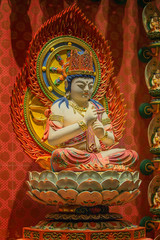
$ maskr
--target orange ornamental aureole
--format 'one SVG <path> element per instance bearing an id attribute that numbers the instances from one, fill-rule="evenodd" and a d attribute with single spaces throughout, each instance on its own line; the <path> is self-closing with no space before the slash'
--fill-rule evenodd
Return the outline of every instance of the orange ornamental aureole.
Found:
<path id="1" fill-rule="evenodd" d="M 139 155 L 133 150 L 114 148 L 122 136 L 126 114 L 122 96 L 119 90 L 117 79 L 113 75 L 113 63 L 108 43 L 93 24 L 88 20 L 77 6 L 73 5 L 45 23 L 37 33 L 31 42 L 25 65 L 16 80 L 11 100 L 11 115 L 15 132 L 25 152 L 39 164 L 45 170 L 41 172 L 34 171 L 29 173 L 29 179 L 27 183 L 29 189 L 27 193 L 33 200 L 46 205 L 58 206 L 59 212 L 51 214 L 33 228 L 24 228 L 24 238 L 29 235 L 32 239 L 39 234 L 41 240 L 46 236 L 58 239 L 62 238 L 79 239 L 88 237 L 88 240 L 111 237 L 116 240 L 118 233 L 123 238 L 134 240 L 138 230 L 139 236 L 145 237 L 144 228 L 136 227 L 127 221 L 123 220 L 119 214 L 109 213 L 108 206 L 125 204 L 136 198 L 140 194 L 139 187 L 141 183 L 138 171 L 133 171 Z M 100 215 L 91 214 L 93 210 L 99 213 Z"/>
<path id="2" fill-rule="evenodd" d="M 25 66 L 20 74 L 17 78 L 13 92 L 11 107 L 11 115 L 14 123 L 14 128 L 18 138 L 20 141 L 26 153 L 35 160 L 40 159 L 42 160 L 37 163 L 42 163 L 44 157 L 48 159 L 55 147 L 48 145 L 47 141 L 41 143 L 42 131 L 42 127 L 33 124 L 30 114 L 33 116 L 33 106 L 32 108 L 28 105 L 25 106 L 25 120 L 23 125 L 18 117 L 18 112 L 23 117 L 24 113 L 24 109 L 22 108 L 17 112 L 16 108 L 17 104 L 24 105 L 24 99 L 28 99 L 26 103 L 32 99 L 37 99 L 38 108 L 42 109 L 41 105 L 43 104 L 46 108 L 52 105 L 55 99 L 54 98 L 53 91 L 57 91 L 64 96 L 65 92 L 58 89 L 54 86 L 45 87 L 45 84 L 41 78 L 40 66 L 39 62 L 39 81 L 36 70 L 38 54 L 40 53 L 43 58 L 43 51 L 41 54 L 40 52 L 46 43 L 45 52 L 48 45 L 48 52 L 51 48 L 51 53 L 54 54 L 56 41 L 61 42 L 61 44 L 68 42 L 68 48 L 71 49 L 74 43 L 78 44 L 82 44 L 87 54 L 91 55 L 94 60 L 94 65 L 99 58 L 99 65 L 100 69 L 98 70 L 98 65 L 95 65 L 96 72 L 93 97 L 94 100 L 103 102 L 105 98 L 108 103 L 109 116 L 111 119 L 114 131 L 115 139 L 118 140 L 122 137 L 122 133 L 124 128 L 125 106 L 123 103 L 121 95 L 117 86 L 117 81 L 115 77 L 113 77 L 113 63 L 111 56 L 110 47 L 98 31 L 95 26 L 86 19 L 78 7 L 74 5 L 55 17 L 48 21 L 34 37 L 31 44 Z M 66 74 L 64 70 L 68 63 L 66 62 L 63 69 L 63 75 L 66 79 Z M 69 29 L 72 29 L 72 33 L 74 37 L 68 37 L 69 33 Z M 119 129 L 118 127 L 121 117 L 123 125 Z M 43 73 L 48 73 L 47 67 L 44 68 L 46 69 Z M 72 20 L 77 24 L 78 25 L 72 25 Z M 69 55 L 67 55 L 67 61 L 70 59 Z M 48 41 L 52 41 L 49 46 Z M 61 18 L 63 18 L 63 23 L 61 22 Z M 62 80 L 65 78 L 61 77 L 59 78 Z M 52 31 L 48 32 L 51 27 Z M 85 29 L 87 29 L 87 36 L 86 34 Z M 43 128 L 44 130 L 44 123 L 42 123 Z M 95 60 L 95 52 L 97 56 Z M 89 61 L 91 64 L 91 56 Z M 64 63 L 60 60 L 60 64 Z M 24 94 L 26 90 L 28 94 Z M 19 132 L 15 130 L 19 128 Z M 27 140 L 28 144 L 24 144 Z M 64 38 L 60 36 L 65 35 Z M 65 26 L 67 23 L 67 29 Z M 58 39 L 54 38 L 58 36 Z M 101 70 L 101 77 L 100 74 L 100 70 Z M 72 14 L 72 19 L 70 17 Z M 65 33 L 63 32 L 65 28 Z M 92 70 L 91 68 L 87 70 Z M 61 81 L 63 85 L 63 81 Z"/>

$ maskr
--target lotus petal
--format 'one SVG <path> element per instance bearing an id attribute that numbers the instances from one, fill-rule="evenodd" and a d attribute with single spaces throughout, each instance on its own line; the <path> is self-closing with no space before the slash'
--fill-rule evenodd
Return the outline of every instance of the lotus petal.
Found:
<path id="1" fill-rule="evenodd" d="M 103 180 L 112 179 L 119 179 L 120 174 L 118 172 L 114 171 L 107 171 L 103 173 L 101 174 L 103 175 L 101 175 L 103 179 Z"/>
<path id="2" fill-rule="evenodd" d="M 40 191 L 38 189 L 34 189 L 31 191 L 33 195 L 34 195 L 38 198 L 40 199 Z"/>
<path id="3" fill-rule="evenodd" d="M 52 182 L 48 181 L 40 181 L 38 184 L 38 189 L 42 191 L 52 190 L 53 191 L 57 191 L 58 189 L 56 185 Z"/>
<path id="4" fill-rule="evenodd" d="M 79 175 L 79 176 L 77 180 L 78 184 L 80 184 L 80 183 L 85 181 L 88 180 L 94 180 L 98 182 L 101 182 L 102 180 L 102 178 L 99 173 L 98 173 L 94 171 L 85 171 L 83 172 Z"/>
<path id="5" fill-rule="evenodd" d="M 137 189 L 135 189 L 131 194 L 130 199 L 127 201 L 129 202 L 134 200 L 140 193 L 141 192 Z"/>
<path id="6" fill-rule="evenodd" d="M 40 193 L 40 199 L 47 203 L 47 204 L 52 205 L 62 205 L 66 202 L 55 192 L 49 191 L 44 191 Z"/>
<path id="7" fill-rule="evenodd" d="M 61 179 L 57 181 L 57 184 L 58 188 L 63 189 L 77 189 L 78 184 L 77 183 L 76 181 L 69 179 L 65 178 L 67 179 Z"/>
<path id="8" fill-rule="evenodd" d="M 43 201 L 39 199 L 29 191 L 28 190 L 27 195 L 30 196 L 33 200 L 46 205 L 47 204 Z"/>
<path id="9" fill-rule="evenodd" d="M 139 172 L 137 170 L 135 173 L 134 171 L 132 178 L 133 176 L 133 182 L 136 182 L 139 178 Z"/>
<path id="10" fill-rule="evenodd" d="M 134 184 L 134 189 L 138 189 L 142 181 L 143 180 L 138 179 Z"/>
<path id="11" fill-rule="evenodd" d="M 119 179 L 120 182 L 125 182 L 126 180 L 133 181 L 133 178 L 131 172 L 127 171 L 123 172 L 122 172 Z"/>
<path id="12" fill-rule="evenodd" d="M 103 200 L 102 204 L 105 205 L 110 205 L 110 201 L 114 198 L 120 194 L 115 190 L 110 190 L 112 191 L 107 190 L 103 190 L 105 191 L 102 191 Z"/>
<path id="13" fill-rule="evenodd" d="M 33 189 L 37 189 L 38 187 L 38 181 L 33 179 L 33 180 L 30 181 L 30 183 Z"/>
<path id="14" fill-rule="evenodd" d="M 47 170 L 40 173 L 35 171 L 29 173 L 29 179 L 31 180 L 26 182 L 30 190 L 28 194 L 31 198 L 37 201 L 45 204 L 56 205 L 74 205 L 93 206 L 101 204 L 110 206 L 123 204 L 129 202 L 133 200 L 138 196 L 140 192 L 138 189 L 141 183 L 138 172 L 131 173 L 127 171 L 120 173 L 113 171 L 107 171 L 102 173 L 98 173 L 94 171 L 85 171 L 81 173 L 77 173 L 70 171 L 62 171 L 58 173 L 54 173 L 51 171 Z"/>
<path id="15" fill-rule="evenodd" d="M 70 204 L 75 203 L 78 193 L 76 190 L 70 189 L 61 189 L 57 192 L 66 202 L 66 203 Z"/>
<path id="16" fill-rule="evenodd" d="M 29 181 L 26 181 L 26 183 L 30 191 L 32 191 L 32 187 Z"/>
<path id="17" fill-rule="evenodd" d="M 126 182 L 122 182 L 117 189 L 118 192 L 126 191 L 129 192 L 127 191 L 132 191 L 134 188 L 134 183 L 131 181 L 124 181 Z"/>
<path id="18" fill-rule="evenodd" d="M 116 179 L 108 179 L 104 181 L 101 183 L 101 184 L 104 190 L 114 190 L 118 187 L 119 183 L 120 182 Z"/>
<path id="19" fill-rule="evenodd" d="M 130 192 L 124 192 L 122 193 L 116 197 L 112 200 L 110 201 L 110 205 L 121 205 L 125 203 L 127 203 L 130 198 L 131 194 Z"/>
<path id="20" fill-rule="evenodd" d="M 77 196 L 76 204 L 78 205 L 87 206 L 89 207 L 92 206 L 100 205 L 102 202 L 102 195 L 98 192 L 91 192 L 85 191 L 81 193 Z"/>
<path id="21" fill-rule="evenodd" d="M 33 179 L 39 181 L 39 177 L 40 173 L 36 171 L 31 171 L 33 172 L 29 172 L 29 181 L 31 181 Z"/>
<path id="22" fill-rule="evenodd" d="M 81 183 L 80 184 L 77 189 L 79 192 L 86 191 L 91 191 L 89 192 L 94 191 L 102 191 L 102 186 L 97 181 L 87 180 L 89 181 L 85 181 Z"/>
<path id="23" fill-rule="evenodd" d="M 42 171 L 39 177 L 39 180 L 45 181 L 43 180 L 48 180 L 54 183 L 56 183 L 57 179 L 56 175 L 51 171 L 48 170 Z"/>
<path id="24" fill-rule="evenodd" d="M 58 175 L 58 180 L 66 178 L 71 179 L 75 181 L 76 181 L 77 177 L 77 174 L 75 172 L 71 171 L 68 170 L 68 171 L 63 170 L 59 172 Z"/>

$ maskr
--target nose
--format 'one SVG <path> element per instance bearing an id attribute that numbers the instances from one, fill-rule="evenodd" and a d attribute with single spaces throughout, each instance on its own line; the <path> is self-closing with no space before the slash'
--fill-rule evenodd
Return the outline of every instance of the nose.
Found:
<path id="1" fill-rule="evenodd" d="M 89 87 L 87 83 L 84 88 L 85 93 L 86 92 L 89 91 Z"/>

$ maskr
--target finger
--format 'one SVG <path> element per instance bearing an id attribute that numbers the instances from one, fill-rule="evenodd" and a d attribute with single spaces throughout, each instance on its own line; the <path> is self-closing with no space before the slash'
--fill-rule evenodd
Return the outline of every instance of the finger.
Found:
<path id="1" fill-rule="evenodd" d="M 102 127 L 98 125 L 95 126 L 94 124 L 93 128 L 96 129 L 101 129 Z"/>
<path id="2" fill-rule="evenodd" d="M 92 124 L 93 127 L 96 126 L 96 122 L 98 121 L 94 120 L 94 122 Z"/>
<path id="3" fill-rule="evenodd" d="M 98 127 L 94 125 L 93 128 L 95 131 Z"/>
<path id="4" fill-rule="evenodd" d="M 97 113 L 96 109 L 93 109 L 92 112 Z"/>
<path id="5" fill-rule="evenodd" d="M 97 125 L 96 121 L 94 121 L 93 126 L 94 127 L 98 126 Z"/>
<path id="6" fill-rule="evenodd" d="M 97 112 L 96 109 L 89 108 L 91 109 L 88 108 L 87 112 L 88 110 L 92 112 Z"/>
<path id="7" fill-rule="evenodd" d="M 101 126 L 101 124 L 97 123 L 97 120 L 95 123 L 95 126 Z"/>
<path id="8" fill-rule="evenodd" d="M 97 112 L 94 108 L 92 111 L 92 112 L 97 114 Z"/>

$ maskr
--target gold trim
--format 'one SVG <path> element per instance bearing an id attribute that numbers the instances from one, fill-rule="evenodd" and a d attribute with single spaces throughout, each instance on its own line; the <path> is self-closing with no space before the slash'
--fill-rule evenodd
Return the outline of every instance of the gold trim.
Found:
<path id="1" fill-rule="evenodd" d="M 76 114 L 76 110 L 83 118 L 84 116 L 83 112 L 84 114 L 87 110 L 87 108 L 81 107 L 76 104 L 75 104 L 71 101 L 69 101 L 69 105 L 73 108 L 74 114 Z"/>
<path id="2" fill-rule="evenodd" d="M 46 71 L 46 67 L 44 66 L 42 66 L 42 71 L 45 72 Z"/>
<path id="3" fill-rule="evenodd" d="M 106 139 L 108 136 L 108 132 L 106 131 L 104 136 L 98 140 L 104 141 L 102 140 L 106 140 Z"/>
<path id="4" fill-rule="evenodd" d="M 34 127 L 31 120 L 32 118 L 30 109 L 31 110 L 32 108 L 32 110 L 36 109 L 34 110 L 42 109 L 46 109 L 45 107 L 40 105 L 41 106 L 36 106 L 32 105 L 32 107 L 30 104 L 32 97 L 33 96 L 30 89 L 29 88 L 28 93 L 26 97 L 26 117 L 28 122 L 29 128 L 34 136 L 41 145 L 50 151 L 53 151 L 55 148 L 52 146 L 48 144 L 48 141 L 44 142 L 42 142 L 40 137 L 34 128 Z M 46 131 L 45 130 L 46 123 L 44 121 L 43 125 L 44 123 L 43 127 L 44 125 L 44 130 L 42 131 Z M 37 125 L 38 127 L 38 124 L 34 124 Z M 38 101 L 38 98 L 37 99 Z"/>
<path id="5" fill-rule="evenodd" d="M 74 70 L 72 71 L 68 71 L 67 75 L 81 74 L 86 75 L 84 74 L 89 75 L 95 76 L 95 73 L 91 71 L 78 71 Z"/>
<path id="6" fill-rule="evenodd" d="M 110 122 L 112 121 L 108 118 L 104 118 L 106 119 L 102 119 L 102 124 L 105 125 L 112 123 Z"/>
<path id="7" fill-rule="evenodd" d="M 53 89 L 53 87 L 52 86 L 48 86 L 48 90 L 51 92 Z"/>
<path id="8" fill-rule="evenodd" d="M 44 106 L 38 106 L 33 104 L 31 105 L 27 105 L 29 106 L 29 110 L 36 110 L 36 111 L 40 110 L 44 111 L 48 108 Z M 30 104 L 30 103 L 29 102 L 29 104 Z"/>
<path id="9" fill-rule="evenodd" d="M 87 130 L 87 126 L 85 122 L 82 120 L 83 121 L 78 121 L 78 124 L 82 130 L 82 131 L 86 131 Z"/>
<path id="10" fill-rule="evenodd" d="M 149 103 L 152 104 L 156 104 L 154 105 L 159 104 L 160 104 L 160 101 L 155 101 L 153 100 Z"/>
<path id="11" fill-rule="evenodd" d="M 51 114 L 49 117 L 49 120 L 54 121 L 58 121 L 62 123 L 64 122 L 64 117 L 63 116 Z"/>

